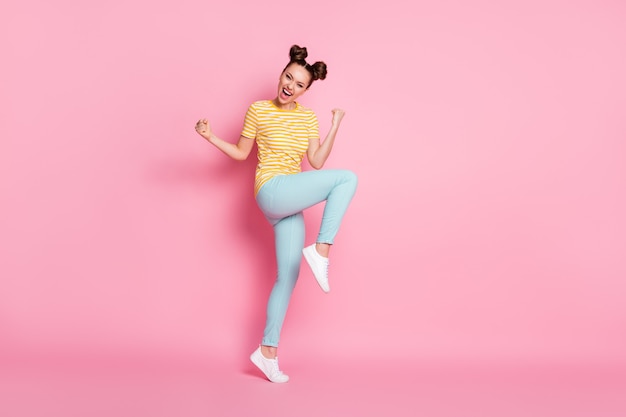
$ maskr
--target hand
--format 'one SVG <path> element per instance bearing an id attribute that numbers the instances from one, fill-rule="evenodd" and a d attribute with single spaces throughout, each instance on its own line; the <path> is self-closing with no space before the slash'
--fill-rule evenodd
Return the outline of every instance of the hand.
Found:
<path id="1" fill-rule="evenodd" d="M 336 108 L 332 110 L 333 117 L 332 122 L 332 124 L 337 126 L 338 127 L 345 114 L 345 111 L 341 109 Z"/>
<path id="2" fill-rule="evenodd" d="M 206 139 L 209 139 L 212 133 L 207 119 L 201 119 L 196 123 L 195 128 L 196 132 L 202 136 Z"/>

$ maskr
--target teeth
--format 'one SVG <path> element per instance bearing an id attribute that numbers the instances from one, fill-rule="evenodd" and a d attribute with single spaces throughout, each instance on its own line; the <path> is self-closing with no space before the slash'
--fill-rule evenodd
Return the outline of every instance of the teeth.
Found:
<path id="1" fill-rule="evenodd" d="M 284 94 L 288 96 L 289 96 L 293 95 L 286 90 L 286 89 L 283 89 Z"/>

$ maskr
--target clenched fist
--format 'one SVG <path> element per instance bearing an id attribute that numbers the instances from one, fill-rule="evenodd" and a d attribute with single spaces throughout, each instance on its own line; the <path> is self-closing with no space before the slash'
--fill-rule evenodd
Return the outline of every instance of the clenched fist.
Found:
<path id="1" fill-rule="evenodd" d="M 211 135 L 211 131 L 209 123 L 207 119 L 199 119 L 195 126 L 195 131 L 206 139 L 209 139 Z"/>
<path id="2" fill-rule="evenodd" d="M 341 122 L 341 121 L 345 114 L 345 111 L 341 109 L 336 108 L 332 110 L 333 117 L 332 122 L 333 125 L 337 125 L 338 126 Z"/>

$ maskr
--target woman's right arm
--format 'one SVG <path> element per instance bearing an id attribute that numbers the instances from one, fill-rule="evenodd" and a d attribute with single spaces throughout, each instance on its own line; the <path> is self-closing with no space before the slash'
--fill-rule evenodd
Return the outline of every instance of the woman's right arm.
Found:
<path id="1" fill-rule="evenodd" d="M 235 144 L 235 143 L 228 142 L 216 136 L 211 130 L 207 119 L 200 119 L 195 126 L 196 132 L 228 156 L 236 160 L 243 161 L 248 157 L 253 147 L 255 140 L 240 135 L 239 141 Z"/>

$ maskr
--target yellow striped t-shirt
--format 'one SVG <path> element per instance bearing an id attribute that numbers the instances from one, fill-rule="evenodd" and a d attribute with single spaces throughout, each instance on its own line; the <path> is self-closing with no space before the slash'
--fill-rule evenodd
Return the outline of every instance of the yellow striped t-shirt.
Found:
<path id="1" fill-rule="evenodd" d="M 255 175 L 254 192 L 255 196 L 263 185 L 273 177 L 277 175 L 287 175 L 301 172 L 301 162 L 308 147 L 309 139 L 319 139 L 319 126 L 317 118 L 313 111 L 297 103 L 295 110 L 284 110 L 277 108 L 271 100 L 264 100 L 253 103 L 247 111 L 241 136 L 256 140 L 258 151 L 258 162 Z"/>

